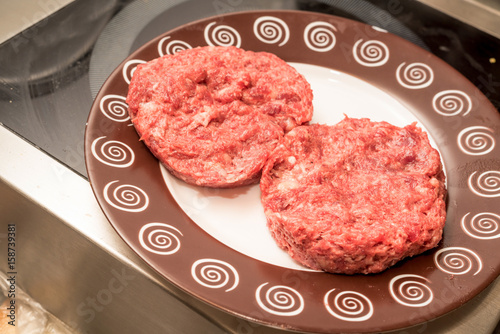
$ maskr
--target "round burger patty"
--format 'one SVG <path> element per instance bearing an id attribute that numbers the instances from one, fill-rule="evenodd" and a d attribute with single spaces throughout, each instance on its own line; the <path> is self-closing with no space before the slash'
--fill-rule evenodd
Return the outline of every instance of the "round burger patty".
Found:
<path id="1" fill-rule="evenodd" d="M 367 119 L 346 119 L 333 126 L 315 124 L 297 127 L 285 135 L 283 142 L 274 150 L 264 168 L 260 184 L 263 204 L 269 229 L 276 242 L 297 261 L 313 269 L 346 274 L 380 272 L 404 258 L 421 253 L 436 246 L 441 239 L 446 218 L 444 177 L 439 153 L 431 147 L 427 135 L 414 124 L 401 128 L 382 122 L 373 122 Z"/>
<path id="2" fill-rule="evenodd" d="M 212 187 L 232 187 L 257 182 L 264 164 L 270 152 L 277 146 L 284 134 L 297 126 L 308 122 L 312 116 L 312 91 L 308 82 L 292 67 L 271 53 L 246 51 L 235 47 L 198 47 L 158 58 L 137 67 L 131 81 L 127 98 L 131 119 L 140 137 L 151 151 L 174 175 L 191 184 Z"/>

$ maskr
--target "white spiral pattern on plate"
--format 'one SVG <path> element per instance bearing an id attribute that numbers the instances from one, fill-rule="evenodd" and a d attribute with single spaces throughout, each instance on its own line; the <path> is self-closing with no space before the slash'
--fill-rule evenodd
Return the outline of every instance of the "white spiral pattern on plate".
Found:
<path id="1" fill-rule="evenodd" d="M 130 84 L 133 75 L 138 65 L 146 63 L 146 61 L 136 59 L 132 59 L 132 60 L 127 61 L 124 65 L 122 69 L 122 74 L 124 79 L 127 84 Z"/>
<path id="2" fill-rule="evenodd" d="M 354 44 L 353 51 L 353 55 L 356 61 L 360 64 L 367 67 L 374 67 L 381 66 L 387 63 L 390 53 L 388 48 L 383 42 L 375 40 L 369 40 L 364 42 L 361 38 Z"/>
<path id="3" fill-rule="evenodd" d="M 358 292 L 352 291 L 343 291 L 339 292 L 334 288 L 324 295 L 324 304 L 328 312 L 333 316 L 344 321 L 357 322 L 365 321 L 372 317 L 374 310 L 372 302 L 364 295 Z"/>
<path id="4" fill-rule="evenodd" d="M 434 261 L 438 269 L 446 273 L 454 275 L 463 275 L 474 272 L 473 276 L 477 275 L 482 269 L 482 261 L 478 255 L 470 249 L 461 247 L 448 247 L 435 252 Z"/>
<path id="5" fill-rule="evenodd" d="M 209 288 L 216 289 L 225 288 L 226 293 L 233 290 L 239 285 L 239 274 L 233 266 L 226 262 L 214 259 L 201 259 L 192 264 L 191 273 L 194 279 L 201 285 Z"/>
<path id="6" fill-rule="evenodd" d="M 180 51 L 193 48 L 191 46 L 191 45 L 186 42 L 179 40 L 172 40 L 167 43 L 167 41 L 172 37 L 168 36 L 161 39 L 158 44 L 158 54 L 161 56 L 168 55 L 172 55 Z"/>
<path id="7" fill-rule="evenodd" d="M 119 141 L 112 140 L 104 141 L 106 137 L 105 135 L 94 140 L 91 146 L 91 151 L 93 155 L 96 159 L 102 163 L 112 167 L 122 168 L 126 168 L 132 165 L 135 159 L 134 151 L 127 145 Z"/>
<path id="8" fill-rule="evenodd" d="M 143 190 L 136 186 L 127 184 L 122 184 L 120 185 L 118 180 L 110 182 L 104 187 L 103 194 L 106 202 L 115 208 L 122 211 L 133 212 L 139 212 L 144 211 L 148 207 L 149 203 L 149 197 Z"/>
<path id="9" fill-rule="evenodd" d="M 429 280 L 422 276 L 411 274 L 403 274 L 392 278 L 389 284 L 389 291 L 394 300 L 400 304 L 411 307 L 424 307 L 431 303 L 434 297 L 433 291 L 431 289 L 427 284 Z"/>
<path id="10" fill-rule="evenodd" d="M 460 115 L 464 116 L 470 113 L 472 109 L 472 103 L 471 99 L 467 94 L 462 91 L 456 90 L 446 90 L 438 93 L 434 96 L 432 101 L 434 110 L 439 114 L 446 116 L 453 116 Z"/>
<path id="11" fill-rule="evenodd" d="M 281 316 L 294 316 L 300 314 L 304 308 L 304 300 L 300 293 L 289 287 L 281 285 L 272 286 L 268 286 L 269 283 L 261 284 L 256 291 L 256 299 L 259 306 L 268 313 Z"/>
<path id="12" fill-rule="evenodd" d="M 470 176 L 468 180 L 468 185 L 470 190 L 477 195 L 482 197 L 491 198 L 496 197 L 500 197 L 500 171 L 487 171 L 478 175 L 478 172 L 473 172 Z"/>
<path id="13" fill-rule="evenodd" d="M 421 89 L 430 86 L 434 79 L 434 74 L 432 69 L 427 65 L 423 63 L 415 63 L 407 64 L 404 62 L 399 65 L 396 74 L 397 80 L 399 84 L 406 88 L 411 89 Z"/>
<path id="14" fill-rule="evenodd" d="M 278 44 L 278 46 L 284 46 L 288 41 L 290 36 L 290 32 L 287 24 L 282 20 L 278 18 L 270 16 L 262 16 L 257 19 L 254 23 L 253 30 L 256 37 L 262 42 L 268 44 Z"/>
<path id="15" fill-rule="evenodd" d="M 167 224 L 156 222 L 155 222 L 144 225 L 139 232 L 139 241 L 142 247 L 150 252 L 161 255 L 171 255 L 177 252 L 181 246 L 181 242 L 179 237 L 184 235 L 176 228 Z"/>
<path id="16" fill-rule="evenodd" d="M 373 29 L 380 32 L 387 33 L 389 32 L 385 29 L 381 28 L 377 26 L 372 26 L 372 30 Z"/>
<path id="17" fill-rule="evenodd" d="M 128 106 L 126 102 L 126 98 L 119 95 L 109 94 L 102 97 L 99 104 L 100 110 L 107 118 L 117 122 L 125 122 L 130 119 L 128 111 Z"/>
<path id="18" fill-rule="evenodd" d="M 241 47 L 241 37 L 239 33 L 233 28 L 229 26 L 225 25 L 220 25 L 216 26 L 217 22 L 212 22 L 207 25 L 204 31 L 204 35 L 206 43 L 211 46 L 230 46 Z"/>
<path id="19" fill-rule="evenodd" d="M 333 25 L 327 22 L 320 21 L 316 21 L 307 25 L 304 31 L 304 40 L 308 48 L 314 51 L 319 52 L 325 52 L 329 51 L 334 48 L 336 42 L 336 38 L 335 33 L 337 30 Z"/>
<path id="20" fill-rule="evenodd" d="M 461 223 L 462 229 L 465 233 L 474 238 L 484 240 L 500 238 L 500 215 L 494 214 L 496 213 L 486 212 L 480 213 L 475 215 L 471 218 L 469 218 L 470 212 L 462 217 Z"/>
<path id="21" fill-rule="evenodd" d="M 459 147 L 464 154 L 473 155 L 484 155 L 490 153 L 495 147 L 495 139 L 492 134 L 493 130 L 487 127 L 481 126 L 474 126 L 463 129 L 459 134 L 457 140 Z"/>

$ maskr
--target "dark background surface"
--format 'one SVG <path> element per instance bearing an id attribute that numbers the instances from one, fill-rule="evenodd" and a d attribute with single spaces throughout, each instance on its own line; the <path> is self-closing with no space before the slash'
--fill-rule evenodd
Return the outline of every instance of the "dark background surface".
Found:
<path id="1" fill-rule="evenodd" d="M 438 56 L 468 78 L 492 102 L 496 109 L 500 109 L 500 59 L 495 58 L 500 54 L 500 40 L 416 1 L 409 0 L 305 1 L 284 0 L 262 1 L 228 0 L 204 1 L 188 1 L 154 14 L 138 33 L 131 35 L 124 34 L 124 53 L 105 52 L 105 56 L 94 54 L 96 42 L 109 38 L 107 26 L 131 5 L 137 5 L 137 1 L 99 0 L 77 0 L 29 29 L 0 45 L 0 123 L 83 176 L 87 177 L 84 159 L 84 135 L 87 118 L 96 92 L 111 70 L 136 48 L 158 34 L 184 23 L 208 16 L 249 9 L 294 9 L 320 12 L 345 17 L 380 27 L 407 39 Z M 122 20 L 123 32 L 128 31 L 127 25 L 135 25 L 134 20 Z M 140 10 L 152 10 L 145 7 Z"/>

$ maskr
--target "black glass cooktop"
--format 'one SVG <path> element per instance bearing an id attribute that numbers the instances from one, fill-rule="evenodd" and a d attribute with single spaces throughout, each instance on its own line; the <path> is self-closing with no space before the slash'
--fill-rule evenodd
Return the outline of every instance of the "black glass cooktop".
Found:
<path id="1" fill-rule="evenodd" d="M 407 39 L 438 56 L 463 74 L 487 96 L 496 108 L 500 109 L 500 46 L 500 40 L 416 1 L 359 0 L 355 1 L 336 0 L 324 1 L 267 0 L 254 1 L 242 0 L 140 1 L 98 0 L 77 0 L 39 23 L 0 45 L 0 123 L 86 178 L 83 149 L 85 125 L 93 99 L 105 79 L 120 62 L 139 46 L 156 36 L 181 24 L 209 16 L 244 10 L 263 9 L 290 9 L 322 12 L 353 19 L 380 27 Z M 114 40 L 114 48 L 106 48 L 110 39 Z"/>

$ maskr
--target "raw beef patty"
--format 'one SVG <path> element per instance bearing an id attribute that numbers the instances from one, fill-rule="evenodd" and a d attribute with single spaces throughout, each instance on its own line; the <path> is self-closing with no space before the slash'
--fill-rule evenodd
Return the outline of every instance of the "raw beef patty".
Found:
<path id="1" fill-rule="evenodd" d="M 269 154 L 277 145 L 285 133 L 297 126 L 308 122 L 312 116 L 312 91 L 308 82 L 292 67 L 275 55 L 263 52 L 257 53 L 233 47 L 199 47 L 164 56 L 138 66 L 131 80 L 127 100 L 132 121 L 140 137 L 151 151 L 174 175 L 191 184 L 212 187 L 233 187 L 257 182 L 264 164 Z"/>
<path id="2" fill-rule="evenodd" d="M 264 167 L 260 184 L 263 204 L 269 228 L 278 245 L 289 253 L 297 261 L 311 268 L 334 273 L 377 273 L 393 265 L 401 259 L 421 253 L 436 246 L 441 238 L 446 216 L 444 178 L 439 153 L 430 146 L 427 135 L 414 124 L 401 128 L 382 122 L 372 122 L 367 119 L 346 119 L 333 126 L 315 124 L 297 127 L 285 135 L 283 143 L 277 147 Z"/>

